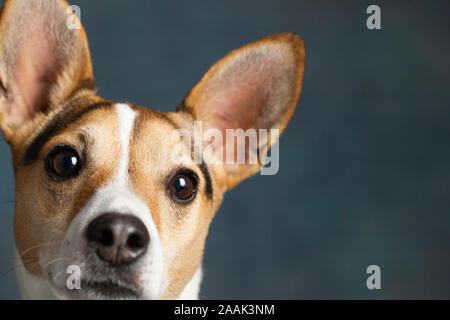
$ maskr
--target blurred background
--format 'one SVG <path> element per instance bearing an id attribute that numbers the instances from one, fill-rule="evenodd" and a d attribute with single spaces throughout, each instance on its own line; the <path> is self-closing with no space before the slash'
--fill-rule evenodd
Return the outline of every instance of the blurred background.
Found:
<path id="1" fill-rule="evenodd" d="M 78 0 L 70 2 L 81 7 L 81 20 L 88 34 L 99 92 L 104 97 L 170 112 L 212 64 L 231 50 L 272 33 L 293 32 L 302 35 L 307 48 L 306 71 L 299 106 L 280 143 L 280 172 L 274 176 L 255 176 L 227 193 L 213 223 L 207 240 L 201 297 L 205 299 L 350 299 L 450 298 L 450 107 L 449 22 L 450 1 L 301 1 L 297 0 L 159 1 L 98 1 Z M 19 295 L 13 272 L 13 239 L 14 183 L 9 147 L 1 138 L 0 148 L 0 299 L 17 299 Z M 381 30 L 368 30 L 366 9 L 371 3 L 381 7 Z M 381 290 L 368 290 L 366 268 L 373 264 L 381 266 Z"/>

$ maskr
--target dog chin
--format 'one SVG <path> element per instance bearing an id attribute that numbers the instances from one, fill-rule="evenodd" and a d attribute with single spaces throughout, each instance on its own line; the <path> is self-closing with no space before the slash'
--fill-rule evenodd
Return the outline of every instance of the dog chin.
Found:
<path id="1" fill-rule="evenodd" d="M 121 278 L 117 275 L 109 274 L 106 272 L 102 274 L 90 275 L 88 274 L 77 282 L 71 283 L 62 283 L 52 278 L 52 273 L 47 273 L 47 278 L 53 291 L 58 298 L 66 300 L 129 300 L 146 299 L 143 294 L 143 289 L 139 286 L 131 275 L 125 278 Z"/>
<path id="2" fill-rule="evenodd" d="M 83 282 L 80 289 L 69 290 L 65 288 L 63 289 L 54 288 L 56 296 L 64 300 L 134 300 L 143 299 L 141 292 L 136 288 L 126 285 L 118 284 L 110 282 L 96 282 L 92 281 L 91 283 L 87 283 Z"/>
<path id="3" fill-rule="evenodd" d="M 144 299 L 141 289 L 133 285 L 119 281 L 113 280 L 92 280 L 88 281 L 81 281 L 79 288 L 70 289 L 58 287 L 53 284 L 51 284 L 52 289 L 56 297 L 63 300 L 135 300 Z"/>

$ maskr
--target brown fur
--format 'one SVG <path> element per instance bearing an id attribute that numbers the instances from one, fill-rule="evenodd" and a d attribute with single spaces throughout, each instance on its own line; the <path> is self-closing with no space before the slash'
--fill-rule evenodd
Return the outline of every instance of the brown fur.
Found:
<path id="1" fill-rule="evenodd" d="M 132 191 L 147 204 L 160 235 L 165 260 L 168 265 L 169 286 L 161 298 L 170 299 L 178 297 L 201 263 L 206 238 L 211 221 L 222 201 L 224 192 L 260 169 L 260 165 L 245 164 L 233 169 L 222 164 L 210 164 L 203 169 L 193 162 L 191 150 L 180 141 L 173 141 L 169 138 L 177 127 L 192 131 L 192 120 L 204 120 L 206 127 L 233 128 L 285 128 L 295 109 L 302 85 L 305 52 L 302 39 L 292 34 L 281 34 L 268 37 L 234 51 L 214 65 L 191 91 L 178 112 L 165 114 L 145 108 L 132 106 L 137 113 L 129 149 L 129 175 Z M 118 134 L 118 119 L 113 107 L 92 110 L 69 124 L 43 144 L 36 161 L 28 165 L 23 162 L 25 150 L 48 125 L 70 105 L 78 112 L 95 103 L 106 101 L 96 95 L 92 89 L 83 87 L 82 82 L 94 78 L 84 29 L 71 31 L 57 39 L 47 39 L 49 47 L 56 46 L 56 65 L 42 67 L 51 75 L 39 92 L 30 92 L 30 82 L 37 80 L 33 72 L 22 83 L 15 76 L 29 59 L 21 46 L 30 44 L 19 39 L 25 33 L 33 33 L 33 29 L 19 28 L 14 20 L 23 17 L 22 9 L 26 1 L 22 0 L 5 2 L 0 21 L 0 75 L 4 90 L 0 102 L 1 126 L 5 136 L 12 149 L 16 180 L 15 235 L 18 251 L 28 271 L 39 277 L 43 277 L 43 271 L 37 260 L 42 256 L 56 256 L 66 231 L 74 217 L 96 191 L 111 179 L 117 167 L 121 152 Z M 86 166 L 75 179 L 63 183 L 50 180 L 44 169 L 44 159 L 51 149 L 60 143 L 69 144 L 83 150 L 87 157 Z M 186 205 L 175 204 L 166 194 L 165 182 L 170 173 L 182 166 L 191 169 L 201 178 L 196 200 Z M 237 66 L 249 69 L 249 87 L 241 86 L 244 91 L 232 96 L 239 107 L 219 110 L 214 102 L 222 87 L 233 84 Z M 62 24 L 67 5 L 66 1 L 50 1 L 51 5 L 40 7 L 59 17 L 55 23 Z M 257 66 L 258 60 L 266 58 L 257 52 L 275 48 L 273 60 L 265 61 L 264 66 Z M 212 199 L 205 194 L 205 170 L 209 171 L 212 187 Z M 272 79 L 271 75 L 286 69 L 286 77 Z M 182 151 L 179 159 L 170 156 L 176 146 Z M 40 53 L 45 57 L 52 54 L 45 46 Z M 32 0 L 30 5 L 41 6 L 41 0 Z M 49 29 L 44 19 L 36 22 Z M 251 112 L 242 112 L 239 108 L 248 108 Z M 27 98 L 21 100 L 18 91 Z M 29 49 L 33 52 L 34 42 Z"/>

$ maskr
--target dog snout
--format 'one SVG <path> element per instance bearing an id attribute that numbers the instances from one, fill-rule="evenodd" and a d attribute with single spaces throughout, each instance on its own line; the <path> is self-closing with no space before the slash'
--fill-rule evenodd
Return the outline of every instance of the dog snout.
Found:
<path id="1" fill-rule="evenodd" d="M 132 263 L 139 259 L 146 251 L 150 241 L 150 237 L 147 229 L 143 222 L 135 216 L 115 213 L 106 213 L 94 219 L 87 227 L 86 236 L 88 245 L 92 247 L 99 258 L 113 266 L 128 264 Z"/>

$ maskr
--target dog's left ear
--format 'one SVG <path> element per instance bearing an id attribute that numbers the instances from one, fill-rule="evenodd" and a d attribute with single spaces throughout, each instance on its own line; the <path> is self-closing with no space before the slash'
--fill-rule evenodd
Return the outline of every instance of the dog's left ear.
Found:
<path id="1" fill-rule="evenodd" d="M 252 129 L 259 134 L 260 129 L 278 129 L 279 134 L 284 130 L 297 105 L 302 85 L 304 69 L 305 51 L 302 39 L 294 34 L 286 33 L 273 35 L 247 45 L 234 51 L 211 67 L 201 80 L 191 91 L 179 108 L 178 112 L 191 115 L 194 120 L 202 121 L 204 130 L 214 128 L 220 132 L 225 141 L 227 129 L 240 129 L 244 131 Z M 226 189 L 231 188 L 244 179 L 261 169 L 261 162 L 254 164 L 248 162 L 249 156 L 248 150 L 245 151 L 245 164 L 227 165 L 224 159 L 226 153 L 230 150 L 236 153 L 238 146 L 234 138 L 223 142 L 221 156 L 224 161 L 221 170 Z M 259 146 L 268 149 L 275 141 L 269 141 L 264 146 L 258 141 Z"/>
<path id="2" fill-rule="evenodd" d="M 3 7 L 0 18 L 0 125 L 7 141 L 13 144 L 16 140 L 29 134 L 40 121 L 38 118 L 61 107 L 61 104 L 77 92 L 80 88 L 94 90 L 93 72 L 91 62 L 90 54 L 85 33 L 79 21 L 65 0 L 6 0 Z"/>

